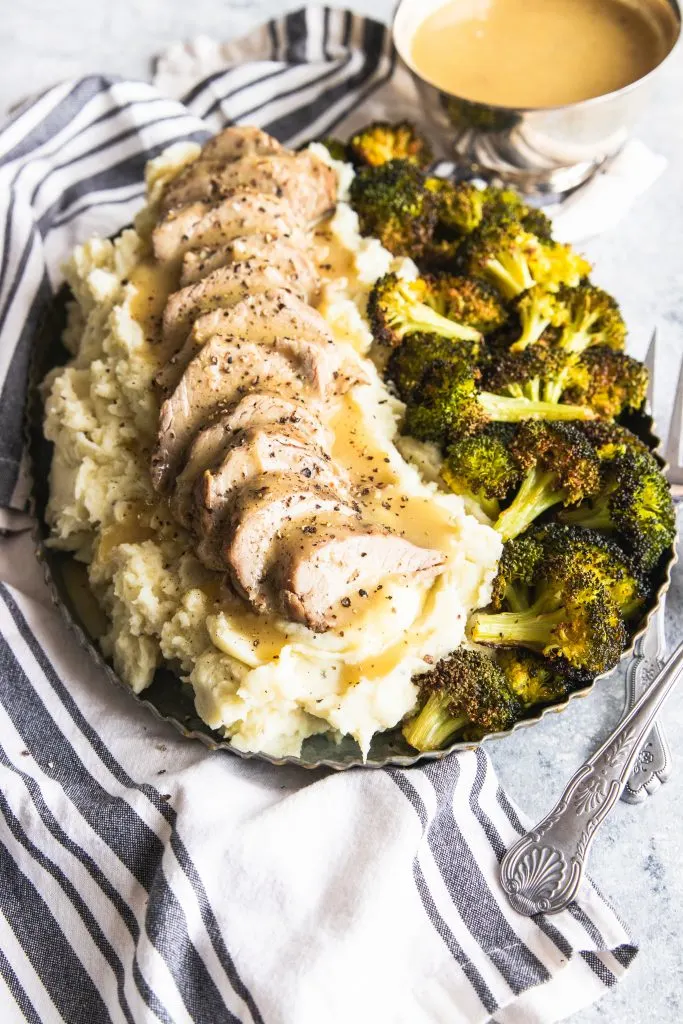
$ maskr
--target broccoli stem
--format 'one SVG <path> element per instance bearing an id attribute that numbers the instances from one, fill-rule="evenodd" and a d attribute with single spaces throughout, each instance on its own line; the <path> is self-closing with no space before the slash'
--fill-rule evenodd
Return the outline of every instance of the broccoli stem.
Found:
<path id="1" fill-rule="evenodd" d="M 408 307 L 403 323 L 398 326 L 397 333 L 402 339 L 407 333 L 436 333 L 442 336 L 456 340 L 466 340 L 477 341 L 481 339 L 481 333 L 473 328 L 458 323 L 443 316 L 424 303 L 411 302 Z"/>
<path id="2" fill-rule="evenodd" d="M 403 734 L 409 744 L 418 750 L 430 750 L 437 749 L 444 745 L 454 733 L 464 727 L 467 721 L 465 717 L 453 717 L 449 715 L 447 708 L 447 699 L 441 694 L 436 693 L 431 695 L 417 716 L 405 724 L 403 728 Z"/>
<path id="3" fill-rule="evenodd" d="M 496 285 L 506 298 L 513 298 L 532 287 L 535 283 L 526 260 L 522 255 L 511 253 L 502 253 L 498 258 L 488 260 L 486 266 Z"/>
<path id="4" fill-rule="evenodd" d="M 526 419 L 539 418 L 548 421 L 587 420 L 595 418 L 595 413 L 587 407 L 568 404 L 557 404 L 552 402 L 536 401 L 525 398 L 502 396 L 487 392 L 480 392 L 478 396 L 479 402 L 490 419 L 499 422 L 519 422 Z"/>
<path id="5" fill-rule="evenodd" d="M 540 615 L 534 605 L 530 609 L 519 612 L 504 612 L 493 614 L 479 613 L 474 617 L 471 632 L 472 639 L 481 643 L 489 643 L 505 646 L 520 645 L 536 651 L 542 652 L 553 643 L 555 628 L 565 620 L 566 613 L 563 607 L 552 612 Z"/>
<path id="6" fill-rule="evenodd" d="M 526 476 L 511 505 L 503 511 L 494 525 L 505 541 L 512 539 L 524 531 L 535 519 L 552 506 L 564 500 L 564 491 L 558 488 L 555 473 L 534 466 Z"/>
<path id="7" fill-rule="evenodd" d="M 562 523 L 577 524 L 582 527 L 603 530 L 615 530 L 607 503 L 598 501 L 590 506 L 583 506 L 573 509 L 563 510 L 561 517 Z"/>

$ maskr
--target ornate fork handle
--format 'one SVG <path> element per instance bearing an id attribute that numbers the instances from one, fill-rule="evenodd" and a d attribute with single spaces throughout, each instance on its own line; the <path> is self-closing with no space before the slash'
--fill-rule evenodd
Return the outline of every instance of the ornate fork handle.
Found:
<path id="1" fill-rule="evenodd" d="M 501 866 L 502 885 L 514 909 L 527 916 L 539 913 L 558 913 L 574 899 L 581 883 L 589 849 L 599 826 L 618 800 L 649 730 L 661 706 L 683 671 L 683 642 L 674 652 L 649 688 L 639 699 L 608 740 L 573 776 L 559 801 L 550 813 L 506 853 Z"/>

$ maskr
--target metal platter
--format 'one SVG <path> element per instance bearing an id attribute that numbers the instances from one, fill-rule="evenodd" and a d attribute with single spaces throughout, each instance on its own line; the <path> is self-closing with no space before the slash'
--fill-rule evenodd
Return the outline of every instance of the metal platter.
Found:
<path id="1" fill-rule="evenodd" d="M 35 336 L 26 413 L 26 437 L 32 483 L 31 492 L 31 510 L 35 520 L 34 535 L 35 548 L 53 602 L 82 647 L 86 649 L 114 684 L 125 689 L 133 699 L 173 726 L 185 737 L 201 741 L 210 749 L 223 749 L 244 758 L 256 758 L 276 765 L 293 764 L 309 769 L 324 768 L 339 770 L 355 767 L 411 766 L 421 761 L 442 759 L 452 753 L 475 748 L 478 743 L 457 741 L 446 748 L 429 752 L 416 752 L 407 744 L 398 728 L 375 735 L 366 761 L 355 741 L 347 736 L 337 743 L 330 735 L 313 736 L 305 740 L 300 757 L 275 758 L 263 753 L 244 753 L 233 748 L 228 740 L 209 728 L 196 714 L 191 688 L 167 667 L 158 670 L 151 685 L 138 696 L 123 682 L 103 656 L 95 639 L 90 634 L 65 579 L 75 561 L 69 556 L 46 547 L 49 531 L 45 521 L 52 447 L 42 433 L 43 410 L 39 384 L 50 370 L 67 362 L 69 357 L 60 340 L 66 321 L 68 290 L 63 287 L 46 310 Z M 645 631 L 671 581 L 671 572 L 676 560 L 675 544 L 663 557 L 658 568 L 653 602 L 640 622 L 621 660 L 632 657 L 635 642 Z M 593 687 L 593 683 L 573 692 L 562 702 L 535 710 L 508 731 L 490 734 L 481 740 L 500 739 L 540 721 L 545 715 L 562 711 L 575 699 L 588 696 Z M 627 424 L 655 453 L 663 466 L 659 453 L 660 443 L 650 414 L 643 413 L 632 417 Z M 603 679 L 613 675 L 613 671 L 596 678 Z"/>

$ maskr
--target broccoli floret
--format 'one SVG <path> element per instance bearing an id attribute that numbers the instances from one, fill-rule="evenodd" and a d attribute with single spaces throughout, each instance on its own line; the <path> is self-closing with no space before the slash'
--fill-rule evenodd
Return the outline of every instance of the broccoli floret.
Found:
<path id="1" fill-rule="evenodd" d="M 491 223 L 486 222 L 470 236 L 462 247 L 460 257 L 464 273 L 468 276 L 482 279 L 491 283 L 507 298 L 515 297 L 535 284 L 531 267 L 532 261 L 541 247 L 540 241 L 532 234 L 526 231 L 517 220 L 502 220 Z"/>
<path id="2" fill-rule="evenodd" d="M 489 186 L 482 191 L 483 203 L 483 220 L 488 224 L 500 220 L 517 219 L 525 230 L 535 235 L 543 241 L 552 241 L 552 225 L 547 216 L 539 209 L 527 206 L 518 194 L 511 190 Z"/>
<path id="3" fill-rule="evenodd" d="M 350 156 L 347 145 L 339 139 L 330 136 L 321 138 L 316 141 L 327 149 L 331 157 L 335 160 L 343 162 L 350 162 Z"/>
<path id="4" fill-rule="evenodd" d="M 615 541 L 595 530 L 549 522 L 532 530 L 526 535 L 543 550 L 542 561 L 545 566 L 550 566 L 550 575 L 555 577 L 572 570 L 573 566 L 580 566 L 582 571 L 594 575 L 608 591 L 627 622 L 636 617 L 649 597 L 651 586 L 646 574 L 634 559 L 625 553 Z M 514 543 L 518 543 L 526 538 L 519 538 Z"/>
<path id="5" fill-rule="evenodd" d="M 479 343 L 475 341 L 456 340 L 433 334 L 414 333 L 408 335 L 398 347 L 393 349 L 386 368 L 386 376 L 393 382 L 400 397 L 404 402 L 409 402 L 428 365 L 433 362 L 439 360 L 449 364 L 455 373 L 474 365 L 479 355 Z"/>
<path id="6" fill-rule="evenodd" d="M 496 660 L 504 673 L 508 685 L 525 709 L 541 704 L 550 704 L 565 698 L 571 689 L 572 674 L 562 670 L 557 659 L 552 663 L 532 651 L 521 648 L 508 648 L 499 650 Z"/>
<path id="7" fill-rule="evenodd" d="M 525 473 L 521 485 L 510 505 L 501 514 L 494 526 L 506 541 L 525 531 L 543 513 L 556 504 L 573 505 L 598 492 L 600 484 L 600 464 L 594 451 L 583 435 L 572 424 L 530 421 L 520 425 L 510 445 L 510 451 Z"/>
<path id="8" fill-rule="evenodd" d="M 588 284 L 582 284 L 577 287 L 561 287 L 558 293 L 558 299 L 567 309 L 567 319 L 558 343 L 567 351 L 576 354 L 580 354 L 592 346 L 607 346 L 617 351 L 623 350 L 626 336 L 626 327 L 617 302 L 613 297 L 598 287 Z"/>
<path id="9" fill-rule="evenodd" d="M 404 724 L 403 733 L 409 744 L 419 750 L 437 750 L 457 733 L 466 731 L 473 737 L 510 728 L 519 716 L 521 709 L 519 703 L 507 685 L 504 674 L 491 658 L 480 652 L 461 648 L 440 662 L 430 671 L 416 678 L 420 689 L 420 704 L 418 714 Z"/>
<path id="10" fill-rule="evenodd" d="M 600 462 L 608 462 L 618 455 L 630 451 L 650 454 L 650 450 L 644 442 L 629 430 L 622 426 L 604 419 L 593 419 L 576 425 L 594 448 Z"/>
<path id="11" fill-rule="evenodd" d="M 435 278 L 419 278 L 414 281 L 399 278 L 396 274 L 390 273 L 381 278 L 374 286 L 368 301 L 368 315 L 375 340 L 382 344 L 395 347 L 410 333 L 433 333 L 445 338 L 478 341 L 481 336 L 478 330 L 455 321 L 437 311 L 444 304 Z"/>
<path id="12" fill-rule="evenodd" d="M 573 403 L 590 406 L 601 416 L 609 419 L 618 417 L 627 410 L 637 411 L 642 408 L 646 398 L 648 383 L 648 370 L 644 364 L 620 351 L 616 351 L 606 346 L 596 346 L 588 349 L 583 353 L 569 374 L 569 385 L 563 394 L 563 399 Z"/>
<path id="13" fill-rule="evenodd" d="M 404 121 L 393 124 L 380 120 L 367 126 L 352 136 L 349 142 L 348 147 L 353 162 L 359 165 L 378 167 L 394 160 L 403 160 L 424 169 L 433 161 L 432 150 L 426 139 L 422 137 L 411 123 Z"/>
<path id="14" fill-rule="evenodd" d="M 535 285 L 519 296 L 515 303 L 515 307 L 520 319 L 521 333 L 515 342 L 509 347 L 512 352 L 519 352 L 536 343 L 541 337 L 549 326 L 560 327 L 567 321 L 567 308 L 558 298 L 557 293 L 547 290 L 539 285 Z"/>
<path id="15" fill-rule="evenodd" d="M 498 292 L 492 287 L 483 282 L 451 274 L 442 274 L 427 278 L 433 284 L 436 306 L 439 312 L 450 319 L 474 329 L 486 335 L 501 328 L 509 320 L 509 313 Z"/>
<path id="16" fill-rule="evenodd" d="M 595 675 L 607 671 L 617 663 L 627 643 L 626 629 L 618 609 L 607 591 L 594 576 L 577 569 L 556 579 L 546 576 L 540 594 L 529 608 L 519 612 L 476 613 L 470 624 L 470 636 L 475 642 L 500 647 L 524 647 L 546 657 L 552 663 L 567 663 L 574 668 Z"/>
<path id="17" fill-rule="evenodd" d="M 379 167 L 364 167 L 357 173 L 350 187 L 350 203 L 358 215 L 361 234 L 376 236 L 394 256 L 409 256 L 416 260 L 431 240 L 436 219 L 436 207 L 434 195 L 424 188 L 424 178 L 418 168 L 404 160 L 394 160 Z"/>
<path id="18" fill-rule="evenodd" d="M 428 177 L 425 182 L 426 187 L 435 195 L 437 207 L 437 226 L 442 230 L 460 235 L 470 234 L 478 227 L 482 219 L 485 199 L 485 193 L 472 184 L 464 182 L 454 183 L 447 179 L 435 177 Z"/>
<path id="19" fill-rule="evenodd" d="M 669 485 L 652 454 L 630 449 L 602 462 L 602 479 L 599 493 L 576 509 L 564 511 L 560 517 L 562 522 L 599 530 L 616 535 L 646 571 L 652 569 L 666 549 L 674 543 L 676 533 L 675 512 Z"/>
<path id="20" fill-rule="evenodd" d="M 540 402 L 557 403 L 565 401 L 564 384 L 573 357 L 562 350 L 539 343 L 520 352 L 504 351 L 488 361 L 485 367 L 483 388 L 497 394 Z M 568 403 L 580 410 L 574 412 L 570 419 L 592 419 L 596 414 L 587 403 Z"/>
<path id="21" fill-rule="evenodd" d="M 506 542 L 499 562 L 496 576 L 493 581 L 492 588 L 491 604 L 494 610 L 521 611 L 529 607 L 532 602 L 530 591 L 536 579 L 539 565 L 545 554 L 545 547 L 531 530 Z"/>
<path id="22" fill-rule="evenodd" d="M 442 471 L 442 476 L 450 490 L 465 497 L 479 505 L 490 519 L 496 519 L 500 511 L 500 503 L 517 484 L 519 477 L 519 469 L 509 453 L 508 446 L 514 428 L 507 424 L 491 424 L 476 434 L 456 441 L 448 450 Z"/>
<path id="23" fill-rule="evenodd" d="M 524 398 L 515 398 L 479 390 L 476 371 L 465 368 L 455 373 L 452 367 L 440 359 L 427 366 L 423 375 L 413 394 L 415 403 L 408 406 L 405 423 L 405 432 L 419 440 L 436 442 L 441 444 L 475 432 L 489 422 L 516 423 L 532 419 L 539 419 L 551 421 L 581 418 L 592 411 L 575 406 L 534 401 Z"/>
<path id="24" fill-rule="evenodd" d="M 533 261 L 532 272 L 536 282 L 548 290 L 558 290 L 563 287 L 578 287 L 591 271 L 591 264 L 581 255 L 567 245 L 552 240 L 544 239 L 544 244 L 537 252 Z"/>

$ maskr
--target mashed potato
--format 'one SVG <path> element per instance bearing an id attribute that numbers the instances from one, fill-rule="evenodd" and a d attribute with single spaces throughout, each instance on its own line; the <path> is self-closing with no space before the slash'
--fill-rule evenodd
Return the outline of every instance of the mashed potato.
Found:
<path id="1" fill-rule="evenodd" d="M 149 685 L 158 666 L 169 662 L 194 689 L 197 711 L 207 724 L 229 738 L 236 748 L 279 756 L 299 754 L 302 742 L 313 733 L 351 734 L 366 753 L 374 733 L 394 726 L 414 707 L 417 691 L 414 678 L 461 643 L 468 614 L 488 600 L 501 544 L 495 531 L 466 513 L 460 498 L 438 489 L 438 454 L 401 439 L 401 452 L 394 442 L 403 407 L 388 391 L 371 361 L 366 360 L 371 382 L 331 404 L 328 424 L 336 431 L 332 457 L 348 467 L 356 447 L 372 454 L 383 468 L 373 515 L 392 526 L 391 495 L 400 496 L 401 529 L 413 542 L 440 548 L 447 557 L 447 570 L 433 583 L 390 582 L 363 601 L 355 601 L 335 630 L 317 635 L 299 624 L 256 615 L 223 589 L 220 575 L 205 569 L 192 554 L 189 536 L 172 519 L 151 486 L 148 464 L 159 412 L 152 381 L 160 363 L 151 325 L 171 287 L 149 258 L 149 233 L 154 220 L 154 202 L 167 178 L 198 154 L 196 145 L 176 146 L 147 166 L 148 204 L 131 229 L 113 241 L 94 239 L 76 249 L 65 270 L 74 295 L 65 340 L 74 359 L 46 379 L 45 435 L 55 444 L 48 515 L 52 546 L 71 552 L 86 565 L 90 584 L 107 616 L 109 626 L 101 642 L 120 676 L 138 693 Z M 317 231 L 316 242 L 326 273 L 319 307 L 338 342 L 365 356 L 373 341 L 364 315 L 368 292 L 375 280 L 390 269 L 410 277 L 417 272 L 410 260 L 394 260 L 376 239 L 361 239 L 355 212 L 341 200 L 334 217 Z M 352 172 L 343 165 L 336 165 L 343 196 Z"/>

